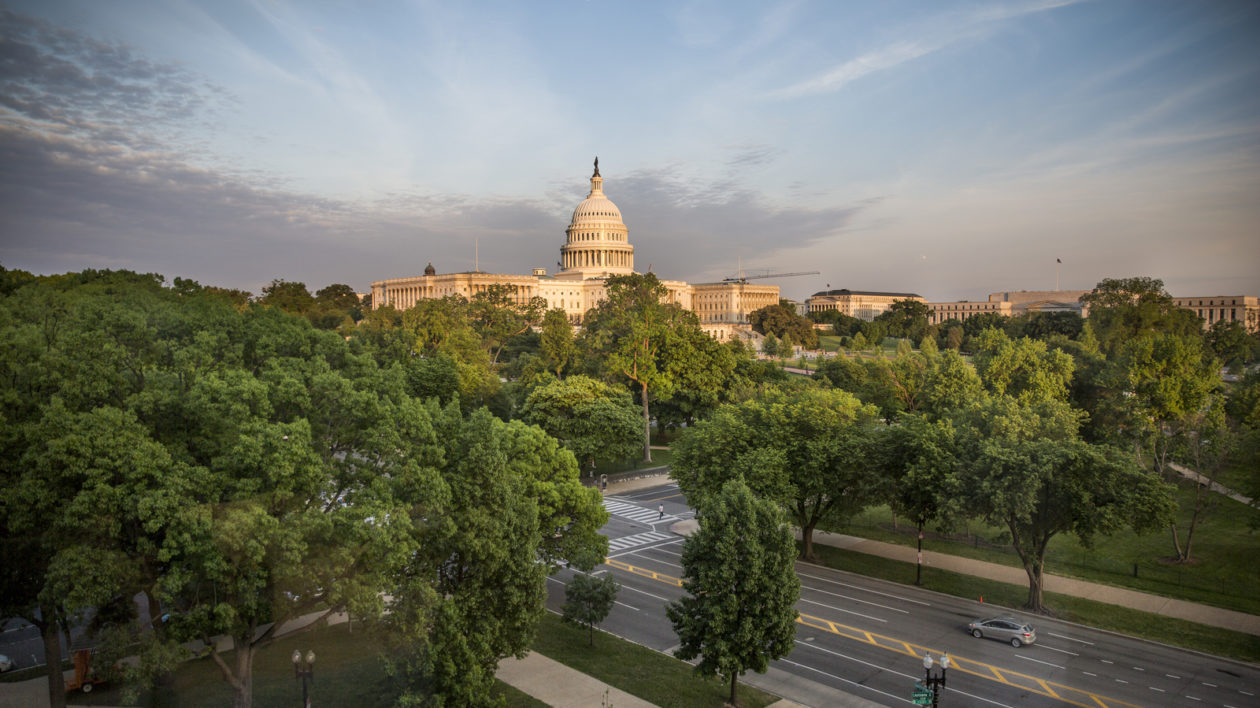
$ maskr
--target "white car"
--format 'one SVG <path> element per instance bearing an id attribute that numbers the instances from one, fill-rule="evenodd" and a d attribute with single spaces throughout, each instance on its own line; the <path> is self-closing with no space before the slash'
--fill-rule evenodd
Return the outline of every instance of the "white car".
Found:
<path id="1" fill-rule="evenodd" d="M 13 668 L 14 664 L 8 657 L 4 655 L 0 655 L 0 673 L 9 671 Z"/>

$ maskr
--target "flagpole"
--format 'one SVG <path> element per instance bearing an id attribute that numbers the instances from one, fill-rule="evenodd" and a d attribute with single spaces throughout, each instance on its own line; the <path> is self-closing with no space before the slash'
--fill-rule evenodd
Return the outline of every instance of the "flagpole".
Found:
<path id="1" fill-rule="evenodd" d="M 1061 259 L 1056 258 L 1056 292 L 1059 291 L 1060 280 L 1059 277 L 1059 273 L 1061 265 Z"/>

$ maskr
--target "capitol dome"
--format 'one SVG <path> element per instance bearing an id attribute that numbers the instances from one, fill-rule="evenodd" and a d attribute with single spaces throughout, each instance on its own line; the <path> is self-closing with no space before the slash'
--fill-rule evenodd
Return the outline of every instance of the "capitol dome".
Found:
<path id="1" fill-rule="evenodd" d="M 571 225 L 577 225 L 587 222 L 614 221 L 618 223 L 623 223 L 621 214 L 617 206 L 602 193 L 602 186 L 598 191 L 593 187 L 590 195 L 575 208 L 571 221 Z"/>
<path id="2" fill-rule="evenodd" d="M 633 273 L 633 246 L 628 243 L 628 231 L 618 207 L 604 195 L 596 157 L 594 173 L 590 179 L 591 189 L 585 200 L 574 209 L 570 225 L 566 230 L 566 242 L 561 251 L 559 278 L 596 278 Z"/>

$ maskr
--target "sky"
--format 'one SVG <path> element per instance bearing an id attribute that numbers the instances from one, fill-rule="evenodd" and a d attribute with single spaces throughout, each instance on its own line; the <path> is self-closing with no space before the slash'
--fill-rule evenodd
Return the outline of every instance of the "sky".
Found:
<path id="1" fill-rule="evenodd" d="M 1260 294 L 1260 3 L 1144 0 L 693 2 L 682 1 L 402 2 L 343 0 L 0 1 L 0 265 L 45 274 L 96 268 L 153 272 L 256 293 L 274 279 L 305 282 L 312 291 L 337 282 L 367 293 L 372 281 L 420 274 L 430 261 L 438 271 L 553 272 L 573 209 L 588 194 L 592 160 L 598 155 L 605 193 L 622 211 L 639 269 L 677 280 L 710 282 L 735 275 L 818 271 L 817 275 L 762 279 L 797 301 L 826 288 L 918 293 L 932 301 L 984 299 L 994 291 L 1088 289 L 1104 278 L 1156 276 L 1174 296 Z"/>

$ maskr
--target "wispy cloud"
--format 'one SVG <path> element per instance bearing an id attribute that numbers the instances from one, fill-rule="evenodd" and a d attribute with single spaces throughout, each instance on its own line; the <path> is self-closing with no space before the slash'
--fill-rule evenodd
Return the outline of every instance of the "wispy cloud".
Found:
<path id="1" fill-rule="evenodd" d="M 981 37 L 995 25 L 1029 14 L 1073 4 L 1082 0 L 1046 0 L 1041 2 L 1000 4 L 986 6 L 963 13 L 953 13 L 939 17 L 929 24 L 932 30 L 916 37 L 899 40 L 867 52 L 815 76 L 766 93 L 766 97 L 772 99 L 789 99 L 838 91 L 848 84 L 872 74 L 890 69 L 959 43 Z"/>
<path id="2" fill-rule="evenodd" d="M 89 137 L 109 143 L 149 149 L 159 146 L 159 139 L 196 117 L 212 112 L 220 102 L 231 99 L 223 89 L 174 64 L 155 62 L 138 55 L 125 45 L 98 41 L 7 10 L 0 10 L 0 107 L 0 122 L 35 121 L 48 131 Z"/>

